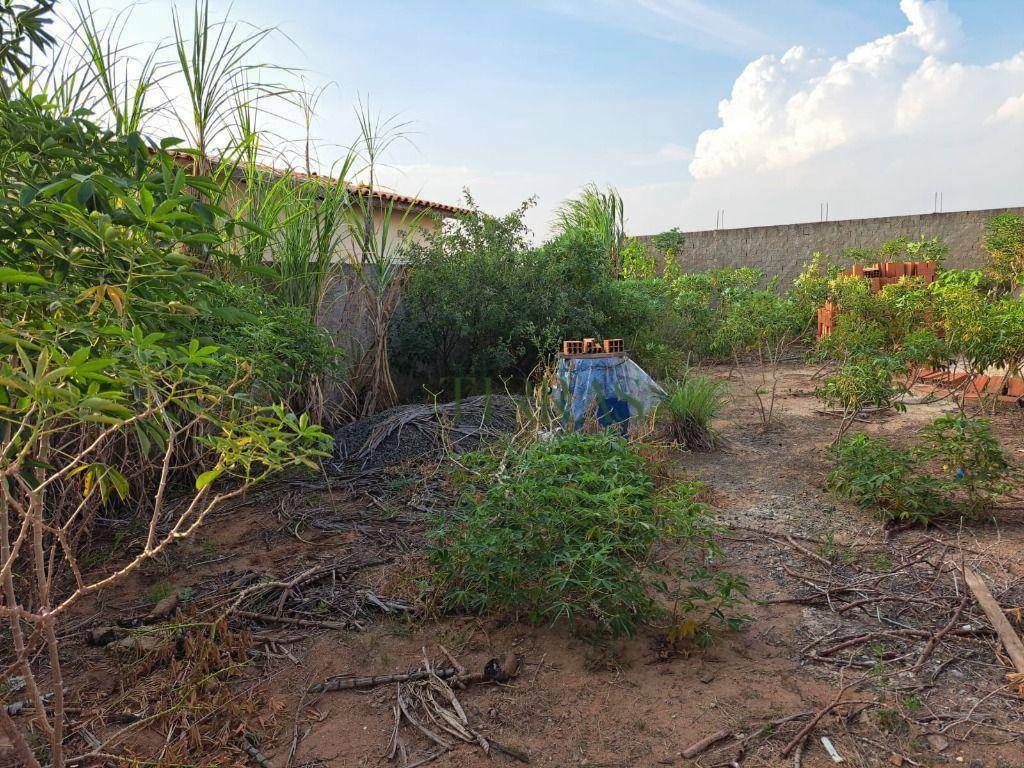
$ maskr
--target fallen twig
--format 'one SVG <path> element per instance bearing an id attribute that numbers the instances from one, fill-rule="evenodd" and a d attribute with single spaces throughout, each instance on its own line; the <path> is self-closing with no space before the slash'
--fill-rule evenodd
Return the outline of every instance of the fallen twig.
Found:
<path id="1" fill-rule="evenodd" d="M 496 741 L 492 738 L 488 737 L 492 748 L 514 759 L 525 764 L 530 764 L 530 758 L 525 752 L 513 747 L 508 746 Z"/>
<path id="2" fill-rule="evenodd" d="M 688 759 L 698 756 L 714 744 L 728 737 L 732 734 L 732 730 L 728 729 L 724 729 L 713 733 L 692 744 L 681 752 L 682 757 Z"/>
<path id="3" fill-rule="evenodd" d="M 351 629 L 353 625 L 351 622 L 340 622 L 321 620 L 311 620 L 294 617 L 278 616 L 239 610 L 235 611 L 235 615 L 245 618 L 268 623 L 274 623 L 315 628 L 346 630 Z"/>
<path id="4" fill-rule="evenodd" d="M 968 602 L 968 596 L 965 591 L 963 598 L 952 616 L 947 623 L 936 633 L 931 637 L 919 656 L 916 662 L 910 670 L 913 673 L 918 672 L 926 662 L 933 651 L 941 641 L 953 628 L 960 618 Z"/>
<path id="5" fill-rule="evenodd" d="M 841 698 L 852 684 L 844 687 L 833 701 L 818 711 L 810 721 L 802 727 L 798 733 L 790 741 L 783 749 L 780 754 L 783 757 L 787 757 L 813 730 L 821 719 L 830 712 L 841 706 L 852 704 L 875 704 L 876 702 L 872 700 L 853 700 L 843 701 Z"/>
<path id="6" fill-rule="evenodd" d="M 393 683 L 415 682 L 425 680 L 433 676 L 443 680 L 452 678 L 458 674 L 458 670 L 454 667 L 440 669 L 424 668 L 405 673 L 360 677 L 351 677 L 347 676 L 335 677 L 308 687 L 310 693 L 371 688 Z M 513 654 L 506 654 L 502 657 L 489 660 L 481 673 L 474 673 L 458 677 L 465 684 L 485 682 L 505 682 L 517 676 L 520 664 L 518 658 Z"/>
<path id="7" fill-rule="evenodd" d="M 268 760 L 260 751 L 249 739 L 248 734 L 241 739 L 241 745 L 243 749 L 256 764 L 261 768 L 273 768 Z"/>

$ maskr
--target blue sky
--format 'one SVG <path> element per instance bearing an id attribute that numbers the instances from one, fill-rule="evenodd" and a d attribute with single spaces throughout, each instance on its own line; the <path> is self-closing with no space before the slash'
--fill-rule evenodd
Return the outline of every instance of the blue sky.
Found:
<path id="1" fill-rule="evenodd" d="M 709 228 L 722 208 L 730 226 L 818 219 L 819 202 L 828 200 L 834 218 L 930 210 L 934 191 L 943 191 L 946 209 L 1024 203 L 1024 142 L 1024 0 L 990 0 L 819 0 L 590 0 L 329 2 L 325 0 L 234 0 L 231 17 L 280 30 L 262 53 L 269 60 L 303 69 L 308 82 L 333 84 L 322 97 L 316 135 L 327 146 L 348 144 L 354 135 L 353 105 L 361 95 L 382 111 L 409 121 L 414 145 L 396 147 L 386 182 L 404 192 L 453 201 L 467 184 L 484 207 L 499 213 L 535 193 L 539 200 L 529 219 L 541 237 L 557 203 L 589 181 L 616 184 L 626 201 L 631 230 L 646 233 L 670 227 Z M 136 5 L 126 35 L 134 40 L 156 40 L 170 34 L 169 3 L 153 1 Z M 723 119 L 718 103 L 731 97 L 733 114 Z M 974 103 L 978 91 L 989 94 L 988 102 Z M 221 15 L 229 4 L 211 3 Z"/>

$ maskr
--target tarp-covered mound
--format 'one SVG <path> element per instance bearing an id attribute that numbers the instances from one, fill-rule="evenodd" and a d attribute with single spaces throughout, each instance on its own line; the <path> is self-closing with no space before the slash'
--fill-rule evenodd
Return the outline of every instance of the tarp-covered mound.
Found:
<path id="1" fill-rule="evenodd" d="M 563 415 L 563 425 L 579 430 L 591 418 L 604 427 L 616 426 L 624 431 L 642 421 L 667 394 L 639 365 L 625 355 L 565 357 L 560 360 L 552 395 L 555 405 Z"/>
<path id="2" fill-rule="evenodd" d="M 393 466 L 415 459 L 439 454 L 445 448 L 460 452 L 476 449 L 484 438 L 513 432 L 517 425 L 516 403 L 507 396 L 490 395 L 472 397 L 450 403 L 402 405 L 343 426 L 334 433 L 334 457 L 329 466 L 336 473 Z"/>

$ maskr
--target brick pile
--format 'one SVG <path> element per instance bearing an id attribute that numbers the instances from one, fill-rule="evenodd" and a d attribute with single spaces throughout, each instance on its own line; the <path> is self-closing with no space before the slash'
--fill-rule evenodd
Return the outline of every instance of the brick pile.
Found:
<path id="1" fill-rule="evenodd" d="M 586 338 L 581 340 L 565 340 L 562 344 L 562 356 L 569 357 L 589 356 L 598 355 L 621 355 L 626 353 L 623 339 L 606 339 L 602 343 L 593 338 Z"/>
<path id="2" fill-rule="evenodd" d="M 868 266 L 856 264 L 843 272 L 844 275 L 863 277 L 870 280 L 873 293 L 880 292 L 884 286 L 898 283 L 906 277 L 919 277 L 927 284 L 933 282 L 936 276 L 936 262 L 924 262 L 883 262 Z M 818 318 L 817 337 L 819 340 L 829 337 L 834 329 L 839 308 L 831 302 L 826 302 L 824 306 L 818 309 Z"/>
<path id="3" fill-rule="evenodd" d="M 999 374 L 993 375 L 983 374 L 972 377 L 967 372 L 956 372 L 928 367 L 922 367 L 913 371 L 909 380 L 919 386 L 928 387 L 931 394 L 939 397 L 954 394 L 959 400 L 971 402 L 992 401 L 1024 405 L 1024 377 L 1017 375 Z"/>

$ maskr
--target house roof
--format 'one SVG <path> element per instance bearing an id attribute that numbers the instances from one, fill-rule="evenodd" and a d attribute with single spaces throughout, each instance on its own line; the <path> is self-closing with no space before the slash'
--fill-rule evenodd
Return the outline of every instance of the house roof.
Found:
<path id="1" fill-rule="evenodd" d="M 347 189 L 354 194 L 369 195 L 383 202 L 399 204 L 436 212 L 445 215 L 471 214 L 470 208 L 428 200 L 378 188 L 371 191 L 367 185 L 345 182 Z M 330 184 L 337 184 L 339 180 L 329 176 L 279 168 L 269 165 L 260 164 L 257 168 L 271 175 L 280 176 L 288 175 L 299 180 L 315 180 Z M 171 153 L 179 160 L 193 161 L 195 155 L 184 152 Z M 245 184 L 244 170 L 236 169 L 235 175 L 238 180 Z"/>
<path id="2" fill-rule="evenodd" d="M 421 198 L 408 196 L 378 188 L 372 192 L 373 196 L 383 200 L 426 209 L 454 215 L 471 213 L 469 208 L 450 204 L 426 200 Z M 355 194 L 367 194 L 371 192 L 367 185 L 355 185 L 348 183 L 348 188 Z"/>

